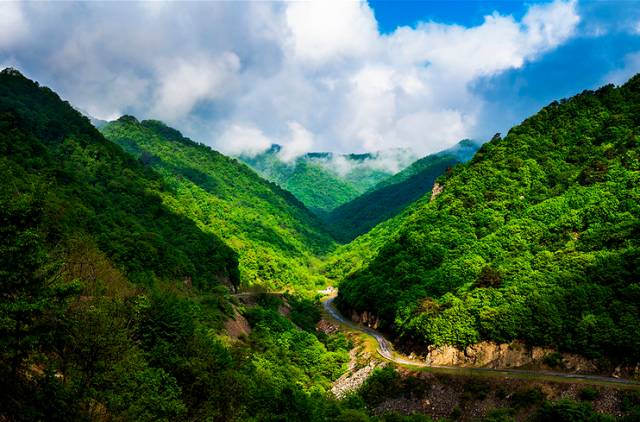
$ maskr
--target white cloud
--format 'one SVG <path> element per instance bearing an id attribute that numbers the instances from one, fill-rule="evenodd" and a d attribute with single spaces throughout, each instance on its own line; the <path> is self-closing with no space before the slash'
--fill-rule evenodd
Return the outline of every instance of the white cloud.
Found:
<path id="1" fill-rule="evenodd" d="M 253 156 L 269 148 L 272 144 L 271 140 L 264 135 L 260 130 L 254 127 L 234 124 L 222 133 L 218 140 L 218 148 L 225 153 L 235 155 L 244 155 Z"/>
<path id="2" fill-rule="evenodd" d="M 13 63 L 96 117 L 110 117 L 118 113 L 130 113 L 142 118 L 161 118 L 198 141 L 205 142 L 228 153 L 255 152 L 269 147 L 272 142 L 283 144 L 282 156 L 288 160 L 311 149 L 344 152 L 359 152 L 411 147 L 420 155 L 443 149 L 465 137 L 473 137 L 488 123 L 479 120 L 484 100 L 470 89 L 476 80 L 523 66 L 572 37 L 580 20 L 574 1 L 561 1 L 531 6 L 521 21 L 496 13 L 486 16 L 481 24 L 471 27 L 431 22 L 400 28 L 390 34 L 380 35 L 372 9 L 363 1 L 331 1 L 272 3 L 260 2 L 128 3 L 126 10 L 116 3 L 84 3 L 81 8 L 69 3 L 0 3 L 0 62 Z"/>
<path id="3" fill-rule="evenodd" d="M 28 25 L 22 9 L 22 2 L 5 1 L 0 3 L 0 52 L 4 49 L 17 46 L 19 42 L 23 40 L 28 34 Z"/>
<path id="4" fill-rule="evenodd" d="M 212 100 L 223 97 L 228 90 L 228 84 L 232 83 L 240 66 L 240 62 L 238 56 L 230 52 L 225 52 L 214 58 L 193 58 L 189 60 L 179 59 L 175 61 L 168 61 L 158 69 L 159 79 L 158 77 L 159 86 L 156 93 L 157 97 L 152 113 L 164 119 L 187 115 L 199 101 Z"/>
<path id="5" fill-rule="evenodd" d="M 526 29 L 527 44 L 532 51 L 528 54 L 536 54 L 536 52 L 543 52 L 549 49 L 557 46 L 572 36 L 580 20 L 576 10 L 576 0 L 572 0 L 567 2 L 556 1 L 550 4 L 542 5 L 532 5 L 523 20 L 523 23 Z"/>
<path id="6" fill-rule="evenodd" d="M 376 22 L 372 11 L 365 3 L 354 1 L 327 0 L 311 2 L 291 2 L 288 6 L 286 12 L 287 23 L 291 32 L 290 43 L 297 58 L 315 64 L 348 56 L 351 57 L 364 56 L 377 46 L 378 31 Z"/>
<path id="7" fill-rule="evenodd" d="M 636 74 L 640 72 L 640 51 L 628 54 L 624 58 L 624 66 L 620 68 L 610 72 L 606 75 L 604 79 L 604 83 L 612 83 L 618 85 L 625 83 L 629 78 Z"/>
<path id="8" fill-rule="evenodd" d="M 288 122 L 289 133 L 290 132 L 287 138 L 280 140 L 279 144 L 283 147 L 282 148 L 279 153 L 280 159 L 285 162 L 290 162 L 301 155 L 312 150 L 314 144 L 313 135 L 303 126 L 297 122 Z"/>

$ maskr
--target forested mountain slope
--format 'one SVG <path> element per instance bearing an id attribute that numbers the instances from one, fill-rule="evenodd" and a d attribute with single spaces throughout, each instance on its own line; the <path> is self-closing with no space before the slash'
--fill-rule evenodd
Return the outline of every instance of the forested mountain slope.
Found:
<path id="1" fill-rule="evenodd" d="M 390 167 L 397 166 L 402 169 L 411 163 L 415 157 L 408 151 L 402 150 L 371 154 L 348 154 L 344 155 L 328 153 L 308 153 L 291 161 L 283 161 L 280 156 L 283 147 L 274 144 L 270 149 L 253 157 L 242 156 L 238 158 L 253 168 L 262 176 L 276 183 L 292 193 L 312 211 L 318 215 L 322 216 L 339 206 L 355 198 L 395 173 Z M 383 160 L 394 162 L 393 166 L 383 164 Z"/>
<path id="2" fill-rule="evenodd" d="M 468 161 L 481 145 L 470 140 L 463 140 L 452 148 L 421 158 L 398 173 L 382 181 L 362 195 L 344 204 L 330 212 L 325 218 L 336 238 L 342 241 L 347 242 L 368 231 L 379 223 L 396 215 L 413 202 L 425 194 L 430 193 L 436 179 L 458 163 Z"/>
<path id="3" fill-rule="evenodd" d="M 155 278 L 189 278 L 202 287 L 223 278 L 238 284 L 237 255 L 214 235 L 204 233 L 190 220 L 171 211 L 162 203 L 161 196 L 172 190 L 156 173 L 146 168 L 119 147 L 106 140 L 86 119 L 49 89 L 40 87 L 14 70 L 8 69 L 0 72 L 1 162 L 4 219 L 13 234 L 5 233 L 10 237 L 26 229 L 41 242 L 49 246 L 62 245 L 72 237 L 86 236 L 133 279 L 146 283 Z"/>
<path id="4" fill-rule="evenodd" d="M 154 420 L 170 418 L 185 412 L 180 388 L 158 350 L 170 345 L 171 331 L 188 318 L 189 305 L 177 297 L 164 297 L 158 286 L 190 284 L 215 304 L 222 293 L 221 283 L 239 284 L 236 253 L 214 235 L 202 232 L 195 223 L 167 209 L 160 196 L 169 189 L 158 174 L 146 168 L 100 134 L 87 120 L 48 88 L 42 88 L 13 69 L 0 72 L 0 288 L 0 372 L 3 381 L 0 390 L 0 418 L 10 420 L 85 420 L 111 416 L 125 419 Z M 168 316 L 176 305 L 185 316 L 180 323 Z M 192 338 L 181 336 L 181 347 Z M 214 305 L 212 315 L 221 315 Z"/>
<path id="5" fill-rule="evenodd" d="M 522 338 L 530 344 L 548 345 L 590 356 L 636 361 L 640 358 L 640 221 L 640 75 L 621 87 L 606 86 L 595 92 L 587 91 L 570 99 L 553 103 L 511 130 L 503 140 L 497 138 L 483 146 L 469 164 L 457 167 L 444 183 L 444 191 L 432 202 L 425 196 L 409 209 L 392 239 L 383 246 L 375 259 L 365 268 L 341 282 L 339 300 L 341 307 L 373 311 L 401 338 L 420 344 L 451 344 L 461 346 L 485 339 L 501 342 Z"/>
<path id="6" fill-rule="evenodd" d="M 255 306 L 233 308 L 226 285 L 239 283 L 237 254 L 217 237 L 188 218 L 170 211 L 181 187 L 145 165 L 102 136 L 86 119 L 49 89 L 42 88 L 12 69 L 0 72 L 0 332 L 0 419 L 11 421 L 76 421 L 99 420 L 148 421 L 200 420 L 227 421 L 292 420 L 322 421 L 342 413 L 341 405 L 326 392 L 341 373 L 348 358 L 348 344 L 341 335 L 317 337 L 315 325 L 320 314 L 311 301 L 287 297 L 290 319 L 277 312 L 284 300 L 274 296 L 259 297 Z M 241 311 L 253 330 L 244 337 L 230 340 L 225 334 L 222 322 Z M 148 125 L 180 140 L 175 132 L 150 121 Z M 214 154 L 181 139 L 192 153 Z M 235 163 L 237 175 L 253 172 Z M 193 169 L 189 176 L 205 178 Z M 327 238 L 319 235 L 318 249 Z"/>
<path id="7" fill-rule="evenodd" d="M 312 214 L 293 195 L 274 184 L 263 179 L 245 165 L 221 154 L 204 145 L 198 144 L 184 137 L 177 131 L 157 121 L 139 121 L 129 116 L 124 116 L 118 120 L 105 125 L 101 130 L 106 137 L 160 173 L 173 191 L 162 196 L 163 200 L 172 210 L 193 220 L 205 231 L 218 235 L 239 254 L 240 270 L 242 281 L 247 284 L 258 284 L 274 289 L 282 289 L 288 286 L 315 288 L 316 275 L 311 274 L 310 268 L 317 256 L 325 253 L 333 247 L 333 240 L 323 228 L 323 224 Z"/>

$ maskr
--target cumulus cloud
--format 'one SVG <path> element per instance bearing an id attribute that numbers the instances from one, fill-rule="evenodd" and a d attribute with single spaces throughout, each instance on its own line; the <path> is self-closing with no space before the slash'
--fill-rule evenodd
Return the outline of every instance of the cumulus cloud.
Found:
<path id="1" fill-rule="evenodd" d="M 291 2 L 286 11 L 286 18 L 291 34 L 288 40 L 296 57 L 303 61 L 308 61 L 314 64 L 346 58 L 365 57 L 376 47 L 378 35 L 377 25 L 371 9 L 364 3 L 353 1 L 317 1 L 313 2 Z"/>
<path id="2" fill-rule="evenodd" d="M 254 156 L 266 150 L 272 145 L 272 141 L 267 137 L 257 128 L 250 126 L 245 126 L 237 124 L 233 124 L 223 132 L 219 138 L 217 143 L 220 150 L 228 154 L 235 155 L 241 155 Z"/>
<path id="3" fill-rule="evenodd" d="M 234 83 L 234 77 L 239 68 L 240 64 L 238 56 L 231 52 L 225 52 L 213 58 L 193 58 L 189 60 L 180 59 L 167 61 L 158 71 L 158 86 L 153 108 L 151 112 L 161 118 L 170 119 L 175 116 L 183 116 L 190 113 L 198 102 L 207 100 L 212 101 L 224 97 L 229 90 L 228 85 Z"/>
<path id="4" fill-rule="evenodd" d="M 312 150 L 314 143 L 312 134 L 298 122 L 289 122 L 288 125 L 290 133 L 288 137 L 280 141 L 281 149 L 279 153 L 280 159 L 285 162 L 290 162 L 301 155 Z"/>
<path id="5" fill-rule="evenodd" d="M 142 118 L 160 118 L 195 139 L 231 154 L 259 152 L 273 143 L 283 144 L 282 158 L 288 161 L 311 149 L 344 152 L 378 151 L 393 148 L 410 148 L 420 155 L 439 151 L 466 137 L 473 138 L 486 131 L 487 122 L 479 119 L 485 101 L 471 89 L 476 80 L 523 66 L 572 38 L 580 21 L 575 1 L 556 0 L 550 3 L 531 6 L 521 20 L 495 12 L 485 17 L 482 23 L 472 27 L 424 21 L 413 27 L 401 27 L 388 34 L 380 34 L 373 11 L 366 2 L 332 1 L 277 3 L 204 2 L 200 3 L 128 3 L 126 9 L 114 3 L 0 3 L 0 62 L 10 62 L 98 118 L 111 118 L 126 112 Z"/>

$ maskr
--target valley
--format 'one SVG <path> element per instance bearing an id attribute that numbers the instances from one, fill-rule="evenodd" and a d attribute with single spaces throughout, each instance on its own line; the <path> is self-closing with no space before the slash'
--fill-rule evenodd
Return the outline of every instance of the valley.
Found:
<path id="1" fill-rule="evenodd" d="M 467 140 L 438 154 L 429 155 L 391 174 L 365 173 L 366 183 L 339 201 L 313 209 L 307 193 L 284 190 L 284 182 L 269 181 L 238 160 L 188 138 L 160 121 L 124 116 L 96 127 L 52 91 L 8 68 L 0 73 L 1 163 L 2 260 L 3 376 L 10 381 L 1 394 L 8 421 L 29 413 L 35 421 L 54 414 L 58 419 L 187 420 L 339 420 L 428 420 L 432 417 L 488 421 L 499 412 L 517 421 L 580 412 L 590 418 L 603 412 L 631 421 L 640 409 L 637 372 L 640 316 L 637 289 L 640 209 L 637 108 L 640 101 L 640 80 L 638 75 L 621 87 L 606 86 L 548 106 L 508 132 L 481 145 Z M 473 363 L 470 350 L 483 344 L 544 350 L 539 363 L 512 368 Z M 295 168 L 317 167 L 300 179 L 310 189 L 326 155 L 309 154 Z M 561 367 L 569 354 L 589 362 L 597 369 L 590 373 Z M 361 173 L 372 167 L 357 167 L 377 155 L 347 155 Z M 336 284 L 338 293 L 323 301 L 318 291 Z M 501 391 L 500 382 L 511 383 L 522 397 Z M 346 319 L 341 312 L 365 320 L 373 329 Z M 345 379 L 350 389 L 331 392 Z M 452 388 L 450 397 L 429 393 Z M 344 327 L 322 331 L 321 326 Z"/>

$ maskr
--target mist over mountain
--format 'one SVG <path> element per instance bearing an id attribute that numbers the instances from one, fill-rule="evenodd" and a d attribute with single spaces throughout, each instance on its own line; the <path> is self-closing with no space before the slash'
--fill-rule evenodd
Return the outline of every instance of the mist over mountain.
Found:
<path id="1" fill-rule="evenodd" d="M 303 154 L 291 161 L 281 154 L 285 151 L 281 145 L 272 145 L 267 151 L 253 155 L 240 155 L 239 159 L 251 166 L 262 176 L 276 183 L 292 193 L 310 209 L 320 216 L 353 199 L 387 178 L 411 164 L 416 158 L 414 153 L 407 149 L 397 149 L 361 154 L 337 154 L 329 152 L 313 152 Z"/>
<path id="2" fill-rule="evenodd" d="M 453 147 L 435 154 L 421 158 L 394 175 L 382 180 L 363 194 L 336 208 L 324 217 L 335 237 L 343 242 L 347 242 L 368 231 L 379 223 L 397 215 L 406 207 L 424 195 L 430 194 L 436 180 L 452 170 L 455 165 L 468 161 L 480 147 L 480 143 L 469 140 L 463 140 Z"/>
<path id="3" fill-rule="evenodd" d="M 0 1 L 0 129 L 0 422 L 638 422 L 640 415 L 640 6 L 628 0 L 393 1 L 361 0 L 136 2 Z"/>

